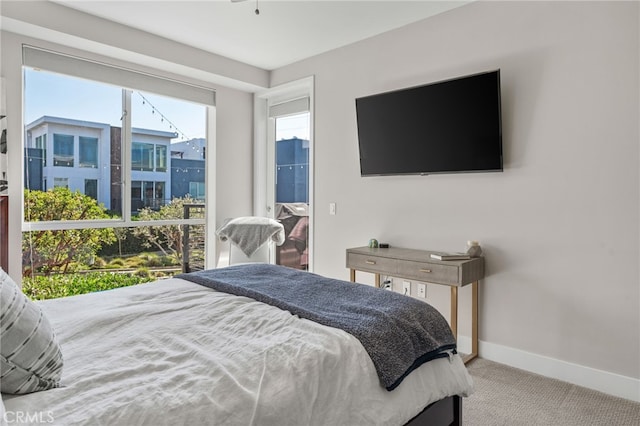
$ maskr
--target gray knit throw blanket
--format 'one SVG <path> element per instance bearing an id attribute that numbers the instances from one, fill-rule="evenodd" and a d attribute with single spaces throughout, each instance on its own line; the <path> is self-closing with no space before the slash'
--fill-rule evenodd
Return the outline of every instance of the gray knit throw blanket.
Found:
<path id="1" fill-rule="evenodd" d="M 448 356 L 456 351 L 456 343 L 448 323 L 440 313 L 430 305 L 417 299 L 365 285 L 348 282 L 272 264 L 244 264 L 233 266 L 178 275 L 178 277 L 224 292 L 253 299 L 274 306 L 323 325 L 341 329 L 351 334 L 361 342 L 371 358 L 383 386 L 390 391 L 396 388 L 409 373 L 427 361 Z"/>

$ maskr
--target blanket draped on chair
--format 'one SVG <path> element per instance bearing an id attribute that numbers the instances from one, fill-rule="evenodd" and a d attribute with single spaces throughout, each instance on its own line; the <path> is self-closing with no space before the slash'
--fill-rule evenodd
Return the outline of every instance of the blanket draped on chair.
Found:
<path id="1" fill-rule="evenodd" d="M 222 242 L 229 240 L 239 248 L 248 257 L 255 253 L 260 247 L 268 241 L 272 240 L 278 245 L 284 244 L 285 239 L 284 226 L 271 218 L 250 216 L 248 217 L 239 217 L 228 221 L 215 231 Z"/>

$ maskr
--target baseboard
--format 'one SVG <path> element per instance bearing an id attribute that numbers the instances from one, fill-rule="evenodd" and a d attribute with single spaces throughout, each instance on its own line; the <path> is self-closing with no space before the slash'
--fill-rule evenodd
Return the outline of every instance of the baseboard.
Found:
<path id="1" fill-rule="evenodd" d="M 564 361 L 509 347 L 487 342 L 479 341 L 479 356 L 485 359 L 514 367 L 533 373 L 556 379 L 640 403 L 640 379 L 633 378 Z M 459 336 L 458 343 L 458 350 L 463 353 L 470 353 L 471 339 L 466 336 Z"/>

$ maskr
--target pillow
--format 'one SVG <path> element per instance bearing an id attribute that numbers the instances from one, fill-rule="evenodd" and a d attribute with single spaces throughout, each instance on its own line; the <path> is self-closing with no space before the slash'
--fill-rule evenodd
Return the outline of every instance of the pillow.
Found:
<path id="1" fill-rule="evenodd" d="M 58 387 L 62 371 L 63 362 L 61 350 L 51 326 L 41 309 L 24 295 L 13 280 L 0 268 L 0 389 L 1 393 L 18 394 L 24 394 Z"/>

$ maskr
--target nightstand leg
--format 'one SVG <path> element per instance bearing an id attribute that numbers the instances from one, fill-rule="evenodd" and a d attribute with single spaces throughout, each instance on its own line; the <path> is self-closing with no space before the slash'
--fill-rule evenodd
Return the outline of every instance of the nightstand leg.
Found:
<path id="1" fill-rule="evenodd" d="M 472 284 L 472 351 L 469 358 L 464 361 L 467 362 L 474 358 L 478 355 L 478 282 L 474 281 Z"/>
<path id="2" fill-rule="evenodd" d="M 350 280 L 351 282 L 355 282 L 356 278 L 356 270 L 354 269 L 350 269 Z"/>
<path id="3" fill-rule="evenodd" d="M 457 341 L 457 337 L 458 339 L 457 332 L 458 307 L 458 288 L 454 286 L 451 286 L 451 304 L 450 323 L 453 334 Z"/>
<path id="4" fill-rule="evenodd" d="M 380 288 L 381 284 L 381 278 L 380 274 L 375 273 L 375 286 L 376 288 Z"/>
<path id="5" fill-rule="evenodd" d="M 478 356 L 478 282 L 474 281 L 471 285 L 472 289 L 471 314 L 472 327 L 471 346 L 471 353 L 462 358 L 465 364 Z"/>

